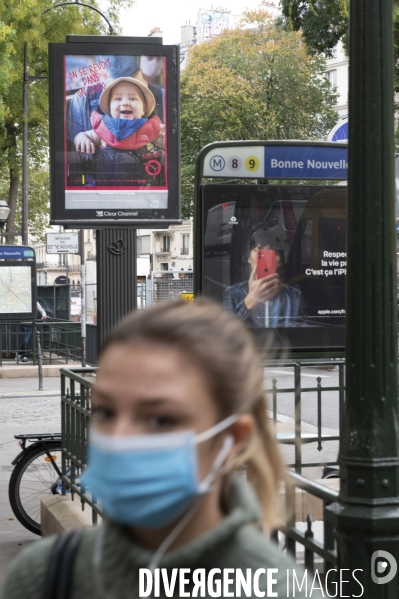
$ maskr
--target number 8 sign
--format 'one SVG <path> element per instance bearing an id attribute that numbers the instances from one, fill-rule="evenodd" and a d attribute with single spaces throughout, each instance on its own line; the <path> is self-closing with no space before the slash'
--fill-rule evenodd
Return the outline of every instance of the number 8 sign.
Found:
<path id="1" fill-rule="evenodd" d="M 240 157 L 236 156 L 233 156 L 228 159 L 228 168 L 234 172 L 239 170 L 242 166 L 242 160 Z"/>

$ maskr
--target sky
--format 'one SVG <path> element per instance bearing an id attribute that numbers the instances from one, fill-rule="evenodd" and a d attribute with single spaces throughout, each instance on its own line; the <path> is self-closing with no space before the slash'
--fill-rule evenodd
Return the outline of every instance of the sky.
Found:
<path id="1" fill-rule="evenodd" d="M 163 44 L 174 44 L 180 42 L 180 29 L 187 21 L 191 21 L 191 26 L 196 24 L 198 9 L 204 9 L 209 10 L 222 8 L 234 14 L 241 14 L 247 8 L 253 9 L 259 7 L 261 0 L 222 0 L 216 1 L 212 0 L 161 0 L 136 0 L 131 10 L 122 12 L 120 21 L 124 26 L 122 35 L 139 36 L 147 36 L 153 28 L 159 26 L 163 32 Z"/>

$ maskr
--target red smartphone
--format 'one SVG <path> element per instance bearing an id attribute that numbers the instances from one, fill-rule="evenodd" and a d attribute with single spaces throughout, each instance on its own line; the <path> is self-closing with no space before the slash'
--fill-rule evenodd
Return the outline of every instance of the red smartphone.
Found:
<path id="1" fill-rule="evenodd" d="M 258 250 L 257 253 L 256 274 L 257 280 L 276 273 L 276 252 L 273 250 L 264 250 Z"/>

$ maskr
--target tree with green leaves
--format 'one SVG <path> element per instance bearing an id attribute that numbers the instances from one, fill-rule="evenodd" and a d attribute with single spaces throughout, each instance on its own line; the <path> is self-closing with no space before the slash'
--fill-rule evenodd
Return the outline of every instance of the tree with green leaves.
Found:
<path id="1" fill-rule="evenodd" d="M 44 10 L 52 6 L 50 0 L 3 0 L 0 4 L 0 193 L 9 203 L 10 213 L 7 223 L 8 238 L 11 243 L 19 221 L 21 190 L 21 140 L 23 119 L 22 96 L 24 42 L 29 43 L 28 62 L 30 75 L 47 76 L 49 42 L 64 42 L 67 34 L 107 35 L 109 31 L 107 24 L 96 11 L 76 5 L 60 7 L 52 10 L 43 15 Z M 36 233 L 31 224 L 47 221 L 48 205 L 43 200 L 37 201 L 36 193 L 39 188 L 42 194 L 49 184 L 44 181 L 48 175 L 48 88 L 47 81 L 36 81 L 29 84 L 29 176 L 32 184 L 29 193 L 30 211 L 29 220 L 32 233 Z M 106 16 L 114 26 L 115 32 L 119 31 L 118 13 L 121 8 L 131 6 L 135 0 L 108 0 Z M 101 10 L 101 2 L 97 0 L 90 0 L 91 4 Z"/>
<path id="2" fill-rule="evenodd" d="M 332 49 L 337 45 L 338 41 L 343 40 L 345 46 L 347 42 L 349 1 L 346 0 L 281 0 L 280 3 L 285 23 L 289 30 L 297 31 L 301 30 L 306 44 L 311 52 L 325 53 L 327 56 L 331 56 Z"/>
<path id="3" fill-rule="evenodd" d="M 311 56 L 307 50 L 300 33 L 287 31 L 276 26 L 265 11 L 247 11 L 239 27 L 225 31 L 219 36 L 192 49 L 188 65 L 181 78 L 182 184 L 182 204 L 184 217 L 192 214 L 194 174 L 196 155 L 203 146 L 213 141 L 250 139 L 294 139 L 311 140 L 324 139 L 339 118 L 333 108 L 336 98 L 336 93 L 325 77 L 325 59 L 321 56 Z"/>
<path id="4" fill-rule="evenodd" d="M 5 108 L 3 98 L 7 93 L 9 88 L 9 84 L 11 65 L 10 55 L 12 47 L 13 31 L 11 27 L 6 25 L 0 21 L 0 127 L 4 126 L 5 122 Z"/>
<path id="5" fill-rule="evenodd" d="M 347 52 L 348 52 L 349 6 L 349 0 L 280 0 L 284 23 L 288 30 L 301 31 L 310 52 L 315 53 L 323 53 L 327 56 L 331 56 L 332 49 L 336 46 L 338 42 L 342 41 Z M 393 0 L 395 72 L 395 91 L 399 93 L 399 0 Z"/>

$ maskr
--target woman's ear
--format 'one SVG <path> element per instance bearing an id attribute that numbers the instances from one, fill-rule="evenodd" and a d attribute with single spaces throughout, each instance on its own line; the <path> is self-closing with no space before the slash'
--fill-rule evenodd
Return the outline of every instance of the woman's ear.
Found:
<path id="1" fill-rule="evenodd" d="M 234 458 L 236 456 L 246 447 L 251 436 L 255 425 L 254 417 L 250 414 L 242 414 L 238 416 L 236 421 L 231 428 L 231 433 L 234 439 L 234 444 L 232 449 L 231 454 Z"/>

